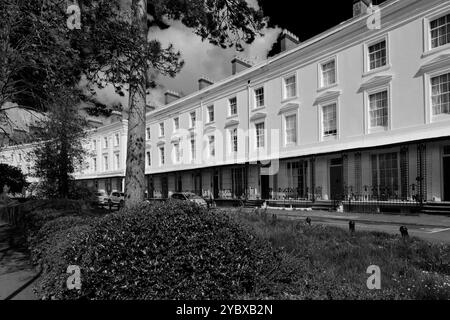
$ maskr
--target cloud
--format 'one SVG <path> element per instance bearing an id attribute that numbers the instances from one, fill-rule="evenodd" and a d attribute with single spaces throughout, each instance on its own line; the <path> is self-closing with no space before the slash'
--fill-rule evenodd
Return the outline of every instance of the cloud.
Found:
<path id="1" fill-rule="evenodd" d="M 281 31 L 281 28 L 266 28 L 262 31 L 264 36 L 258 36 L 252 44 L 244 46 L 244 52 L 237 52 L 234 48 L 224 49 L 213 45 L 206 41 L 202 41 L 200 37 L 194 34 L 192 30 L 186 27 L 176 20 L 172 23 L 170 28 L 165 30 L 158 30 L 152 29 L 149 35 L 149 39 L 159 39 L 162 44 L 166 46 L 171 43 L 181 51 L 185 65 L 181 71 L 175 78 L 159 77 L 159 81 L 165 88 L 187 94 L 191 93 L 198 90 L 198 79 L 202 76 L 206 76 L 214 81 L 219 81 L 231 75 L 231 61 L 234 56 L 238 55 L 256 63 L 266 59 L 267 55 L 278 36 Z"/>
<path id="2" fill-rule="evenodd" d="M 248 45 L 244 45 L 244 52 L 238 52 L 233 48 L 225 49 L 215 46 L 206 41 L 202 41 L 200 37 L 195 34 L 192 29 L 187 28 L 180 21 L 170 21 L 171 27 L 165 30 L 161 30 L 156 28 L 152 28 L 149 33 L 148 39 L 158 39 L 165 47 L 172 43 L 176 49 L 181 51 L 182 59 L 186 62 L 180 73 L 174 78 L 159 76 L 157 80 L 158 86 L 150 92 L 148 104 L 157 106 L 164 104 L 164 92 L 169 89 L 186 95 L 198 90 L 198 79 L 202 76 L 206 76 L 216 82 L 221 80 L 231 75 L 231 61 L 234 56 L 238 55 L 256 63 L 266 59 L 268 53 L 277 39 L 278 35 L 282 31 L 279 27 L 271 28 L 266 28 L 262 30 L 263 36 L 258 36 L 252 44 Z M 100 102 L 110 105 L 120 102 L 125 109 L 128 102 L 128 94 L 124 97 L 117 96 L 112 85 L 103 89 L 96 90 Z M 259 9 L 258 0 L 246 0 L 249 5 L 255 9 Z"/>

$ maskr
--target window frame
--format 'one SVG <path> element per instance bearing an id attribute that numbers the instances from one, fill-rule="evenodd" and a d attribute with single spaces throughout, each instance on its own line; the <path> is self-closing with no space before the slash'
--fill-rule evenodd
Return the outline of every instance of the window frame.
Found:
<path id="1" fill-rule="evenodd" d="M 114 170 L 120 170 L 120 154 L 119 152 L 115 152 L 114 155 Z"/>
<path id="2" fill-rule="evenodd" d="M 213 159 L 211 158 L 215 158 L 216 154 L 216 141 L 215 136 L 214 134 L 210 134 L 209 136 L 208 134 L 208 158 Z M 211 148 L 211 144 L 213 146 L 213 148 Z M 212 143 L 211 143 L 211 139 L 212 139 Z"/>
<path id="3" fill-rule="evenodd" d="M 296 99 L 298 96 L 299 87 L 298 82 L 298 77 L 296 72 L 285 75 L 285 76 L 282 77 L 282 100 L 283 102 L 288 101 L 294 99 Z M 286 80 L 292 78 L 294 78 L 295 82 L 294 86 L 295 90 L 295 94 L 292 96 L 288 97 L 287 94 L 287 89 Z"/>
<path id="4" fill-rule="evenodd" d="M 401 162 L 400 164 L 401 156 L 400 151 L 395 149 L 385 149 L 383 150 L 378 150 L 370 153 L 369 159 L 370 163 L 370 171 L 371 175 L 373 174 L 372 157 L 372 156 L 376 156 L 377 170 L 377 184 L 378 188 L 377 192 L 379 192 L 381 178 L 380 169 L 380 155 L 387 156 L 385 155 L 392 154 L 396 154 L 397 172 L 397 184 L 398 188 L 397 192 L 400 196 L 402 192 L 401 173 Z"/>
<path id="5" fill-rule="evenodd" d="M 191 162 L 195 161 L 196 160 L 197 150 L 197 142 L 195 136 L 191 136 L 190 139 L 190 158 Z"/>
<path id="6" fill-rule="evenodd" d="M 103 167 L 105 172 L 109 171 L 109 159 L 108 155 L 103 155 Z"/>
<path id="7" fill-rule="evenodd" d="M 180 120 L 178 116 L 176 117 L 174 117 L 173 120 L 173 124 L 174 132 L 177 132 L 179 130 L 180 126 Z"/>
<path id="8" fill-rule="evenodd" d="M 151 152 L 150 150 L 146 152 L 146 167 L 151 167 L 152 161 L 151 156 Z"/>
<path id="9" fill-rule="evenodd" d="M 215 122 L 215 109 L 214 104 L 209 104 L 211 105 L 206 106 L 206 112 L 207 124 L 210 124 Z M 212 120 L 211 117 L 211 109 L 212 111 Z"/>
<path id="10" fill-rule="evenodd" d="M 189 113 L 190 129 L 195 128 L 195 126 L 197 119 L 197 115 L 196 111 L 192 111 Z M 194 115 L 194 117 L 191 116 Z"/>
<path id="11" fill-rule="evenodd" d="M 336 55 L 329 57 L 320 61 L 319 62 L 317 66 L 318 70 L 318 91 L 322 91 L 331 88 L 335 87 L 339 85 L 339 81 L 338 77 L 339 73 L 338 62 L 338 57 L 339 56 Z M 335 73 L 335 83 L 331 84 L 324 85 L 323 70 L 323 66 L 333 61 L 334 61 L 335 65 L 334 71 Z"/>
<path id="12" fill-rule="evenodd" d="M 237 96 L 232 96 L 234 97 L 228 98 L 228 116 L 230 117 L 234 117 L 238 115 L 238 103 Z M 234 100 L 235 102 L 235 111 L 233 114 L 232 110 L 232 106 L 231 101 Z"/>
<path id="13" fill-rule="evenodd" d="M 282 116 L 282 122 L 283 137 L 284 147 L 288 147 L 297 146 L 299 142 L 299 120 L 298 113 L 297 109 L 292 111 L 283 113 Z M 289 118 L 290 117 L 295 117 L 295 142 L 288 142 L 287 137 L 288 139 L 287 130 L 287 118 Z"/>
<path id="14" fill-rule="evenodd" d="M 445 44 L 445 45 L 434 48 L 432 48 L 431 27 L 431 22 L 442 17 L 446 16 L 450 14 L 450 9 L 446 9 L 443 13 L 442 11 L 430 14 L 423 19 L 423 52 L 422 57 L 426 57 L 435 53 L 450 49 L 450 43 Z"/>
<path id="15" fill-rule="evenodd" d="M 180 142 L 174 142 L 173 145 L 173 163 L 176 164 L 180 164 L 182 160 L 182 158 Z"/>
<path id="16" fill-rule="evenodd" d="M 255 149 L 258 150 L 265 149 L 266 147 L 266 143 L 267 139 L 266 135 L 267 135 L 266 125 L 266 121 L 264 120 L 262 121 L 258 121 L 254 123 L 255 131 Z M 264 144 L 262 146 L 258 146 L 258 137 L 261 135 L 258 135 L 258 125 L 262 125 L 261 124 L 264 126 L 263 129 L 263 133 L 262 135 Z"/>
<path id="17" fill-rule="evenodd" d="M 231 127 L 228 129 L 229 145 L 229 152 L 232 154 L 237 154 L 239 150 L 239 131 L 237 126 L 233 126 L 235 127 Z M 234 141 L 234 137 L 233 133 L 236 132 L 236 141 Z"/>
<path id="18" fill-rule="evenodd" d="M 317 105 L 318 109 L 318 115 L 317 113 L 319 123 L 318 124 L 318 133 L 319 141 L 322 142 L 335 140 L 339 140 L 341 135 L 341 130 L 340 123 L 341 125 L 340 112 L 340 97 L 337 97 L 333 98 L 322 101 Z M 330 135 L 326 136 L 324 135 L 323 118 L 323 108 L 332 105 L 335 104 L 336 106 L 336 128 L 337 132 L 336 135 Z"/>
<path id="19" fill-rule="evenodd" d="M 150 127 L 146 127 L 146 140 L 149 141 L 151 140 L 151 127 L 149 126 Z"/>
<path id="20" fill-rule="evenodd" d="M 391 82 L 389 84 L 372 88 L 365 91 L 364 95 L 365 95 L 364 99 L 365 103 L 364 112 L 365 110 L 365 130 L 366 134 L 369 134 L 391 130 L 392 126 L 392 95 Z M 384 92 L 382 91 L 387 91 L 387 104 L 388 102 L 387 111 L 387 122 L 385 127 L 378 126 L 374 127 L 371 127 L 370 108 L 370 96 L 379 93 Z"/>
<path id="21" fill-rule="evenodd" d="M 450 114 L 433 115 L 432 91 L 431 79 L 435 77 L 441 76 L 445 74 L 450 74 L 450 67 L 446 67 L 424 74 L 425 88 L 425 117 L 426 117 L 425 122 L 428 124 L 436 122 L 445 121 L 450 120 Z"/>
<path id="22" fill-rule="evenodd" d="M 336 140 L 338 139 L 340 131 L 339 128 L 339 112 L 338 101 L 328 101 L 323 103 L 319 105 L 320 111 L 320 133 L 321 141 Z M 336 126 L 336 133 L 334 134 L 325 134 L 324 121 L 324 108 L 332 106 L 334 105 L 335 109 L 336 119 L 335 118 Z"/>
<path id="23" fill-rule="evenodd" d="M 160 138 L 165 136 L 165 124 L 164 122 L 160 122 L 159 125 L 159 136 Z"/>
<path id="24" fill-rule="evenodd" d="M 364 43 L 364 70 L 363 77 L 364 77 L 380 72 L 388 70 L 391 68 L 390 53 L 390 43 L 389 34 L 385 34 L 375 38 L 368 41 Z M 374 69 L 370 69 L 370 56 L 369 47 L 377 44 L 382 42 L 385 41 L 386 45 L 386 64 L 383 66 Z"/>
<path id="25" fill-rule="evenodd" d="M 254 88 L 253 87 L 252 93 L 253 91 L 253 110 L 261 109 L 265 108 L 266 100 L 266 95 L 265 86 L 263 85 L 261 85 Z M 257 102 L 257 95 L 256 91 L 262 89 L 263 104 L 259 106 Z"/>
<path id="26" fill-rule="evenodd" d="M 158 147 L 159 157 L 159 163 L 160 167 L 164 166 L 165 164 L 165 146 L 160 146 Z"/>

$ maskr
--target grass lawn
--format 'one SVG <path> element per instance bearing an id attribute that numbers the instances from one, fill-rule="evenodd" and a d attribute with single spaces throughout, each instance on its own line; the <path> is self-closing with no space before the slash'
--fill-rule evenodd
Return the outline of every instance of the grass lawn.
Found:
<path id="1" fill-rule="evenodd" d="M 238 223 L 251 228 L 254 233 L 269 241 L 275 249 L 282 254 L 278 265 L 260 287 L 257 296 L 247 298 L 259 298 L 264 297 L 286 299 L 450 299 L 450 247 L 446 245 L 436 245 L 414 238 L 402 241 L 401 237 L 378 232 L 358 232 L 351 234 L 343 229 L 315 224 L 311 226 L 302 221 L 296 222 L 275 219 L 262 212 L 247 213 L 236 211 L 231 214 Z M 366 271 L 370 265 L 377 265 L 381 271 L 381 290 L 371 290 L 367 289 L 367 281 L 370 276 Z"/>

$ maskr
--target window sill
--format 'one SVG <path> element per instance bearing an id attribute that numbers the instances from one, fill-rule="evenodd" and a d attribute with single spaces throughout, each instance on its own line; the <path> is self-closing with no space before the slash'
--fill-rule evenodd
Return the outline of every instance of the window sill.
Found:
<path id="1" fill-rule="evenodd" d="M 229 120 L 238 118 L 238 114 L 235 114 L 233 115 L 226 116 L 228 117 L 225 119 Z"/>
<path id="2" fill-rule="evenodd" d="M 450 114 L 446 114 L 444 113 L 442 114 L 436 115 L 432 115 L 431 122 L 437 122 L 446 121 L 450 120 Z"/>
<path id="3" fill-rule="evenodd" d="M 205 128 L 207 126 L 211 126 L 215 124 L 215 121 L 210 121 L 212 122 L 205 123 Z"/>
<path id="4" fill-rule="evenodd" d="M 318 93 L 319 91 L 319 93 L 327 90 L 333 88 L 338 87 L 339 84 L 337 82 L 331 85 L 326 86 L 318 88 L 317 91 Z"/>
<path id="5" fill-rule="evenodd" d="M 386 126 L 382 126 L 384 127 L 373 127 L 369 128 L 369 130 L 368 134 L 372 134 L 377 133 L 388 131 L 390 129 Z"/>
<path id="6" fill-rule="evenodd" d="M 293 96 L 295 97 L 283 98 L 281 101 L 282 104 L 290 102 L 294 100 L 298 99 L 298 96 Z"/>
<path id="7" fill-rule="evenodd" d="M 283 146 L 288 149 L 290 148 L 294 148 L 298 146 L 297 142 L 293 143 L 287 143 Z"/>
<path id="8" fill-rule="evenodd" d="M 253 112 L 255 112 L 265 109 L 265 106 L 260 106 L 262 107 L 256 107 L 251 110 Z"/>
<path id="9" fill-rule="evenodd" d="M 322 138 L 322 142 L 326 142 L 331 141 L 338 140 L 338 138 L 337 134 L 335 135 L 331 135 L 323 136 Z"/>
<path id="10" fill-rule="evenodd" d="M 362 77 L 366 77 L 377 73 L 390 70 L 392 66 L 390 65 L 392 64 L 387 64 L 387 65 L 368 71 L 364 73 L 363 73 Z"/>
<path id="11" fill-rule="evenodd" d="M 426 58 L 437 53 L 447 50 L 450 50 L 450 44 L 447 44 L 440 47 L 432 48 L 434 49 L 429 49 L 422 54 L 422 58 Z"/>

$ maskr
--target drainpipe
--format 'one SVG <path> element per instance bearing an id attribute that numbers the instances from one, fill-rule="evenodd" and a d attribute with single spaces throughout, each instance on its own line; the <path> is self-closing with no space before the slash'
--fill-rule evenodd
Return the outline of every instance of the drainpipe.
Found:
<path id="1" fill-rule="evenodd" d="M 249 195 L 249 174 L 250 168 L 249 164 L 250 146 L 250 119 L 251 99 L 251 91 L 250 86 L 251 80 L 248 80 L 247 89 L 248 102 L 247 107 L 248 116 L 248 120 L 247 137 L 246 136 L 247 144 L 247 149 L 245 163 L 245 176 L 246 174 L 245 183 L 245 196 L 246 200 L 248 199 Z"/>

